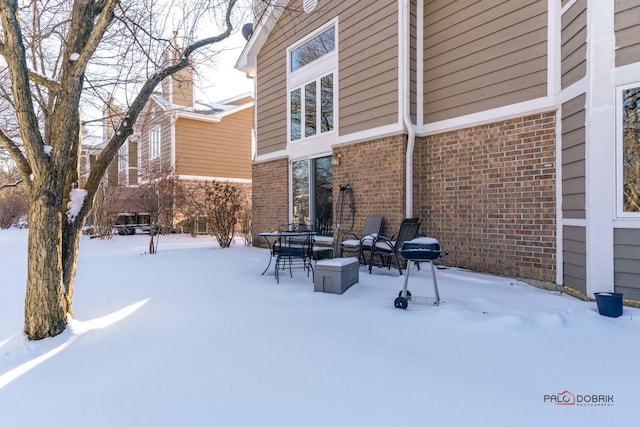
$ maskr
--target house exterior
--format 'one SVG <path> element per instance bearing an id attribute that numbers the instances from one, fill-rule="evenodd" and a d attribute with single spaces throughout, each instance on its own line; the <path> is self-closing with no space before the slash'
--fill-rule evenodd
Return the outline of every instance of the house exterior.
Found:
<path id="1" fill-rule="evenodd" d="M 125 187 L 118 192 L 121 204 L 129 205 L 132 209 L 120 208 L 130 214 L 142 213 L 135 203 L 138 192 L 135 188 L 148 181 L 174 173 L 182 182 L 219 181 L 232 183 L 244 189 L 249 198 L 251 193 L 251 160 L 253 121 L 253 94 L 244 94 L 210 105 L 201 104 L 195 100 L 192 69 L 188 68 L 162 82 L 162 90 L 153 94 L 137 121 L 134 133 L 121 148 L 116 159 L 110 166 L 107 175 L 110 186 Z M 105 112 L 105 138 L 110 137 L 118 120 L 124 120 L 122 110 L 110 104 Z M 130 188 L 131 197 L 127 196 L 126 187 Z M 176 215 L 173 225 L 181 219 Z"/>
<path id="2" fill-rule="evenodd" d="M 253 31 L 235 67 L 256 78 L 256 148 L 253 160 L 253 230 L 272 230 L 280 223 L 302 220 L 317 222 L 328 204 L 334 217 L 341 186 L 350 183 L 355 199 L 355 231 L 368 215 L 384 215 L 387 234 L 394 234 L 404 217 L 420 217 L 423 232 L 437 238 L 450 253 L 443 263 L 480 271 L 561 284 L 587 296 L 602 291 L 621 291 L 627 299 L 640 300 L 640 212 L 638 201 L 640 56 L 640 0 L 484 0 L 374 0 L 370 1 L 310 0 L 277 1 L 266 6 L 256 1 Z M 328 239 L 337 238 L 335 227 Z"/>

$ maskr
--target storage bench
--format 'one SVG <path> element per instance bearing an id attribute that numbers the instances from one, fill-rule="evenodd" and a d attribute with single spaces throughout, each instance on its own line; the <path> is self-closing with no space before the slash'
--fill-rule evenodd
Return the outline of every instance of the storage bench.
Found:
<path id="1" fill-rule="evenodd" d="M 317 261 L 314 268 L 314 291 L 328 293 L 341 294 L 354 284 L 359 282 L 359 263 L 357 258 L 336 258 Z"/>

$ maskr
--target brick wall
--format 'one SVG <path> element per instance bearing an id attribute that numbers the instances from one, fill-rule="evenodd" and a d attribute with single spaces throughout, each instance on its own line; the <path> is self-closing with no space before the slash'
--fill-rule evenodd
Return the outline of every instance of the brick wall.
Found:
<path id="1" fill-rule="evenodd" d="M 555 281 L 556 256 L 555 239 L 556 194 L 555 183 L 555 112 L 549 112 L 430 136 L 417 139 L 414 160 L 415 194 L 415 214 L 422 218 L 422 232 L 437 238 L 450 253 L 444 263 L 480 271 L 518 277 L 549 281 Z"/>
<path id="2" fill-rule="evenodd" d="M 406 135 L 403 134 L 350 145 L 342 145 L 334 148 L 334 154 L 340 155 L 340 166 L 333 166 L 334 180 L 334 203 L 338 203 L 339 186 L 349 183 L 353 190 L 355 209 L 355 224 L 352 230 L 358 235 L 367 216 L 384 216 L 385 220 L 384 234 L 391 236 L 397 233 L 401 222 L 405 215 L 405 169 Z"/>
<path id="3" fill-rule="evenodd" d="M 289 198 L 288 179 L 288 159 L 279 159 L 272 161 L 252 164 L 252 223 L 253 235 L 252 239 L 255 246 L 266 247 L 266 243 L 262 237 L 256 235 L 260 232 L 277 230 L 279 225 L 288 223 L 288 202 Z"/>

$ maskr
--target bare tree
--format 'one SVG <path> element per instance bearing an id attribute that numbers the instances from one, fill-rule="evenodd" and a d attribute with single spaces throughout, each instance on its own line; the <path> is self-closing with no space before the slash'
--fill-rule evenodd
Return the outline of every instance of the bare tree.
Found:
<path id="1" fill-rule="evenodd" d="M 8 81 L 0 85 L 3 111 L 0 121 L 0 144 L 11 156 L 27 189 L 29 200 L 29 250 L 25 310 L 25 333 L 30 340 L 60 335 L 73 313 L 72 305 L 79 243 L 82 229 L 108 165 L 133 131 L 133 126 L 156 86 L 164 79 L 191 65 L 197 51 L 224 40 L 230 35 L 235 24 L 232 13 L 238 0 L 208 2 L 195 0 L 186 4 L 193 7 L 184 16 L 193 21 L 214 13 L 222 21 L 218 35 L 197 38 L 194 22 L 177 29 L 184 33 L 183 48 L 160 26 L 170 24 L 164 2 L 129 0 L 46 0 L 34 2 L 2 0 L 0 4 L 0 77 Z M 124 117 L 92 167 L 82 192 L 78 190 L 81 146 L 80 108 L 104 104 L 109 94 L 134 94 L 126 102 Z"/>
<path id="2" fill-rule="evenodd" d="M 7 171 L 0 169 L 0 183 L 5 182 L 5 184 L 0 184 L 0 228 L 5 229 L 10 227 L 15 224 L 20 219 L 26 216 L 28 209 L 28 200 L 24 185 L 21 185 L 22 181 L 18 176 L 17 169 L 13 168 Z"/>
<path id="3" fill-rule="evenodd" d="M 221 248 L 226 248 L 231 246 L 238 221 L 243 208 L 246 197 L 240 188 L 231 184 L 214 181 L 205 187 L 205 208 L 207 221 L 210 232 L 216 239 Z"/>
<path id="4" fill-rule="evenodd" d="M 118 211 L 116 207 L 118 198 L 119 187 L 109 186 L 107 180 L 103 179 L 94 198 L 93 208 L 91 212 L 92 235 L 101 239 L 111 239 L 114 235 L 113 231 L 117 220 Z"/>
<path id="5" fill-rule="evenodd" d="M 149 213 L 150 221 L 150 231 L 149 254 L 154 254 L 157 252 L 159 237 L 160 234 L 169 232 L 173 229 L 174 209 L 176 198 L 176 194 L 180 185 L 179 177 L 171 170 L 163 167 L 156 170 L 152 169 L 143 171 L 143 178 L 144 182 L 141 186 L 142 192 L 142 200 L 139 202 L 144 206 L 144 210 Z"/>
<path id="6" fill-rule="evenodd" d="M 250 201 L 246 200 L 242 203 L 242 207 L 239 216 L 239 225 L 238 229 L 245 245 L 246 246 L 250 246 L 252 243 L 252 232 L 253 228 L 252 223 L 252 214 Z"/>
<path id="7" fill-rule="evenodd" d="M 180 223 L 189 233 L 192 237 L 196 237 L 199 232 L 199 227 L 202 217 L 202 204 L 203 192 L 201 186 L 196 185 L 193 183 L 185 182 L 177 187 L 176 198 L 176 209 L 181 219 Z"/>
<path id="8" fill-rule="evenodd" d="M 180 192 L 180 200 L 179 204 L 183 206 L 183 211 L 187 211 L 195 218 L 204 218 L 210 234 L 214 236 L 220 247 L 227 248 L 231 246 L 238 223 L 245 227 L 250 227 L 250 222 L 242 224 L 242 218 L 246 215 L 248 201 L 245 192 L 239 187 L 226 182 L 212 181 L 202 181 L 185 184 Z"/>

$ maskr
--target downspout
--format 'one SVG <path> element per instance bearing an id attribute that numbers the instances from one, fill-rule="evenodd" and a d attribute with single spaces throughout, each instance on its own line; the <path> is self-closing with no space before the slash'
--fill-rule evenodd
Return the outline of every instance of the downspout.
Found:
<path id="1" fill-rule="evenodd" d="M 410 63 L 410 0 L 403 0 L 402 16 L 402 20 L 400 28 L 400 39 L 401 47 L 400 51 L 401 59 L 402 98 L 403 122 L 407 130 L 407 143 L 405 165 L 406 169 L 405 184 L 405 202 L 406 218 L 413 218 L 413 162 L 415 142 L 415 129 L 411 119 L 411 108 L 410 85 L 411 72 Z"/>

